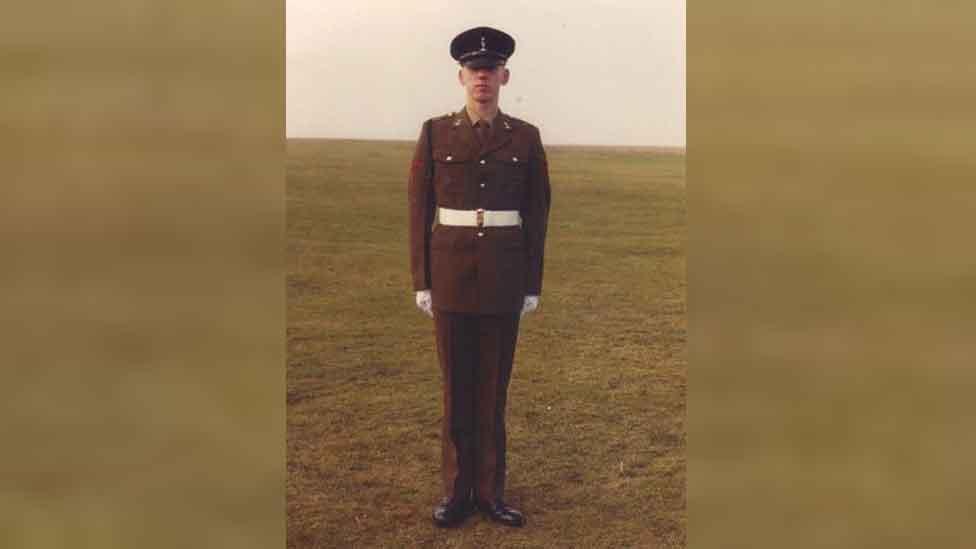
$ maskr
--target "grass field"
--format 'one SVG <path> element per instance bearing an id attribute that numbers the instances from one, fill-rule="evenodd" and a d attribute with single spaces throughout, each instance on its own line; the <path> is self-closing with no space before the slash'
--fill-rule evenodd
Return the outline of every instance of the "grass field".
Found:
<path id="1" fill-rule="evenodd" d="M 506 499 L 526 513 L 527 527 L 511 530 L 478 516 L 457 530 L 436 530 L 429 514 L 439 495 L 440 375 L 434 350 L 432 322 L 415 309 L 410 285 L 406 237 L 406 178 L 412 142 L 289 140 L 287 177 L 288 363 L 287 501 L 288 547 L 684 547 L 686 538 L 685 495 L 686 305 L 684 156 L 681 152 L 633 148 L 548 147 L 553 196 L 541 309 L 523 320 L 508 404 L 509 468 Z"/>

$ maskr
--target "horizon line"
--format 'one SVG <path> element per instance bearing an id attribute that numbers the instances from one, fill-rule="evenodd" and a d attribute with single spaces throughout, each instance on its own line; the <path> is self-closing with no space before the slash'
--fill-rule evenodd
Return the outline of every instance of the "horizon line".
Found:
<path id="1" fill-rule="evenodd" d="M 597 147 L 618 148 L 651 149 L 686 152 L 686 145 L 660 145 L 608 144 L 574 143 L 556 143 L 548 142 L 543 145 L 549 147 Z M 415 140 L 405 139 L 379 139 L 314 136 L 286 136 L 286 140 L 321 140 L 344 141 L 379 142 L 415 143 Z"/>

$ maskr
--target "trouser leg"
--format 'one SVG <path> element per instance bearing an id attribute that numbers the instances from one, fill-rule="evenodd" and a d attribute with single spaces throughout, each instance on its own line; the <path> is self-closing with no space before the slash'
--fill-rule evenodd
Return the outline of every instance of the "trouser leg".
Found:
<path id="1" fill-rule="evenodd" d="M 517 339 L 519 315 L 515 313 L 504 315 L 475 315 L 435 311 L 434 316 L 438 356 L 442 374 L 443 414 L 441 440 L 442 444 L 442 477 L 445 496 L 456 499 L 468 498 L 473 490 L 477 498 L 486 502 L 503 496 L 506 473 L 506 439 L 505 416 L 508 389 Z"/>
<path id="2" fill-rule="evenodd" d="M 475 392 L 477 352 L 476 324 L 473 316 L 434 310 L 435 330 L 438 356 L 442 375 L 442 390 L 443 410 L 441 440 L 442 450 L 442 460 L 441 467 L 444 495 L 449 498 L 460 501 L 469 498 L 473 487 L 475 468 L 476 435 L 475 410 L 476 401 L 473 397 Z"/>
<path id="3" fill-rule="evenodd" d="M 477 428 L 478 446 L 475 490 L 477 499 L 484 502 L 490 502 L 503 497 L 506 475 L 506 429 L 505 422 L 508 386 L 511 376 L 519 323 L 519 314 L 513 313 L 506 315 L 487 315 L 479 317 L 479 360 L 477 396 Z"/>

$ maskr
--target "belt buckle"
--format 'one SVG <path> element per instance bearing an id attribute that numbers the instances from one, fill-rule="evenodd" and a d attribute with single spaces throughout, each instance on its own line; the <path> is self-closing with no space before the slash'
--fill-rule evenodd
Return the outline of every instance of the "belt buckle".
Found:
<path id="1" fill-rule="evenodd" d="M 480 208 L 476 210 L 476 225 L 479 229 L 484 227 L 484 209 Z"/>

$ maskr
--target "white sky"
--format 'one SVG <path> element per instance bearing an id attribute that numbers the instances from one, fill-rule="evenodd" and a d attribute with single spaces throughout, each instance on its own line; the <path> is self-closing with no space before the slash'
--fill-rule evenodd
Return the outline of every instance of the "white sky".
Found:
<path id="1" fill-rule="evenodd" d="M 508 62 L 512 80 L 501 89 L 500 109 L 539 126 L 545 144 L 585 144 L 685 146 L 685 0 L 512 1 L 430 0 L 364 0 L 357 2 L 330 0 L 286 0 L 286 120 L 288 137 L 327 137 L 416 140 L 424 119 L 456 110 L 464 104 L 464 91 L 457 82 L 457 63 L 449 56 L 449 43 L 457 33 L 478 26 L 492 26 L 511 34 L 516 40 L 515 52 Z"/>

